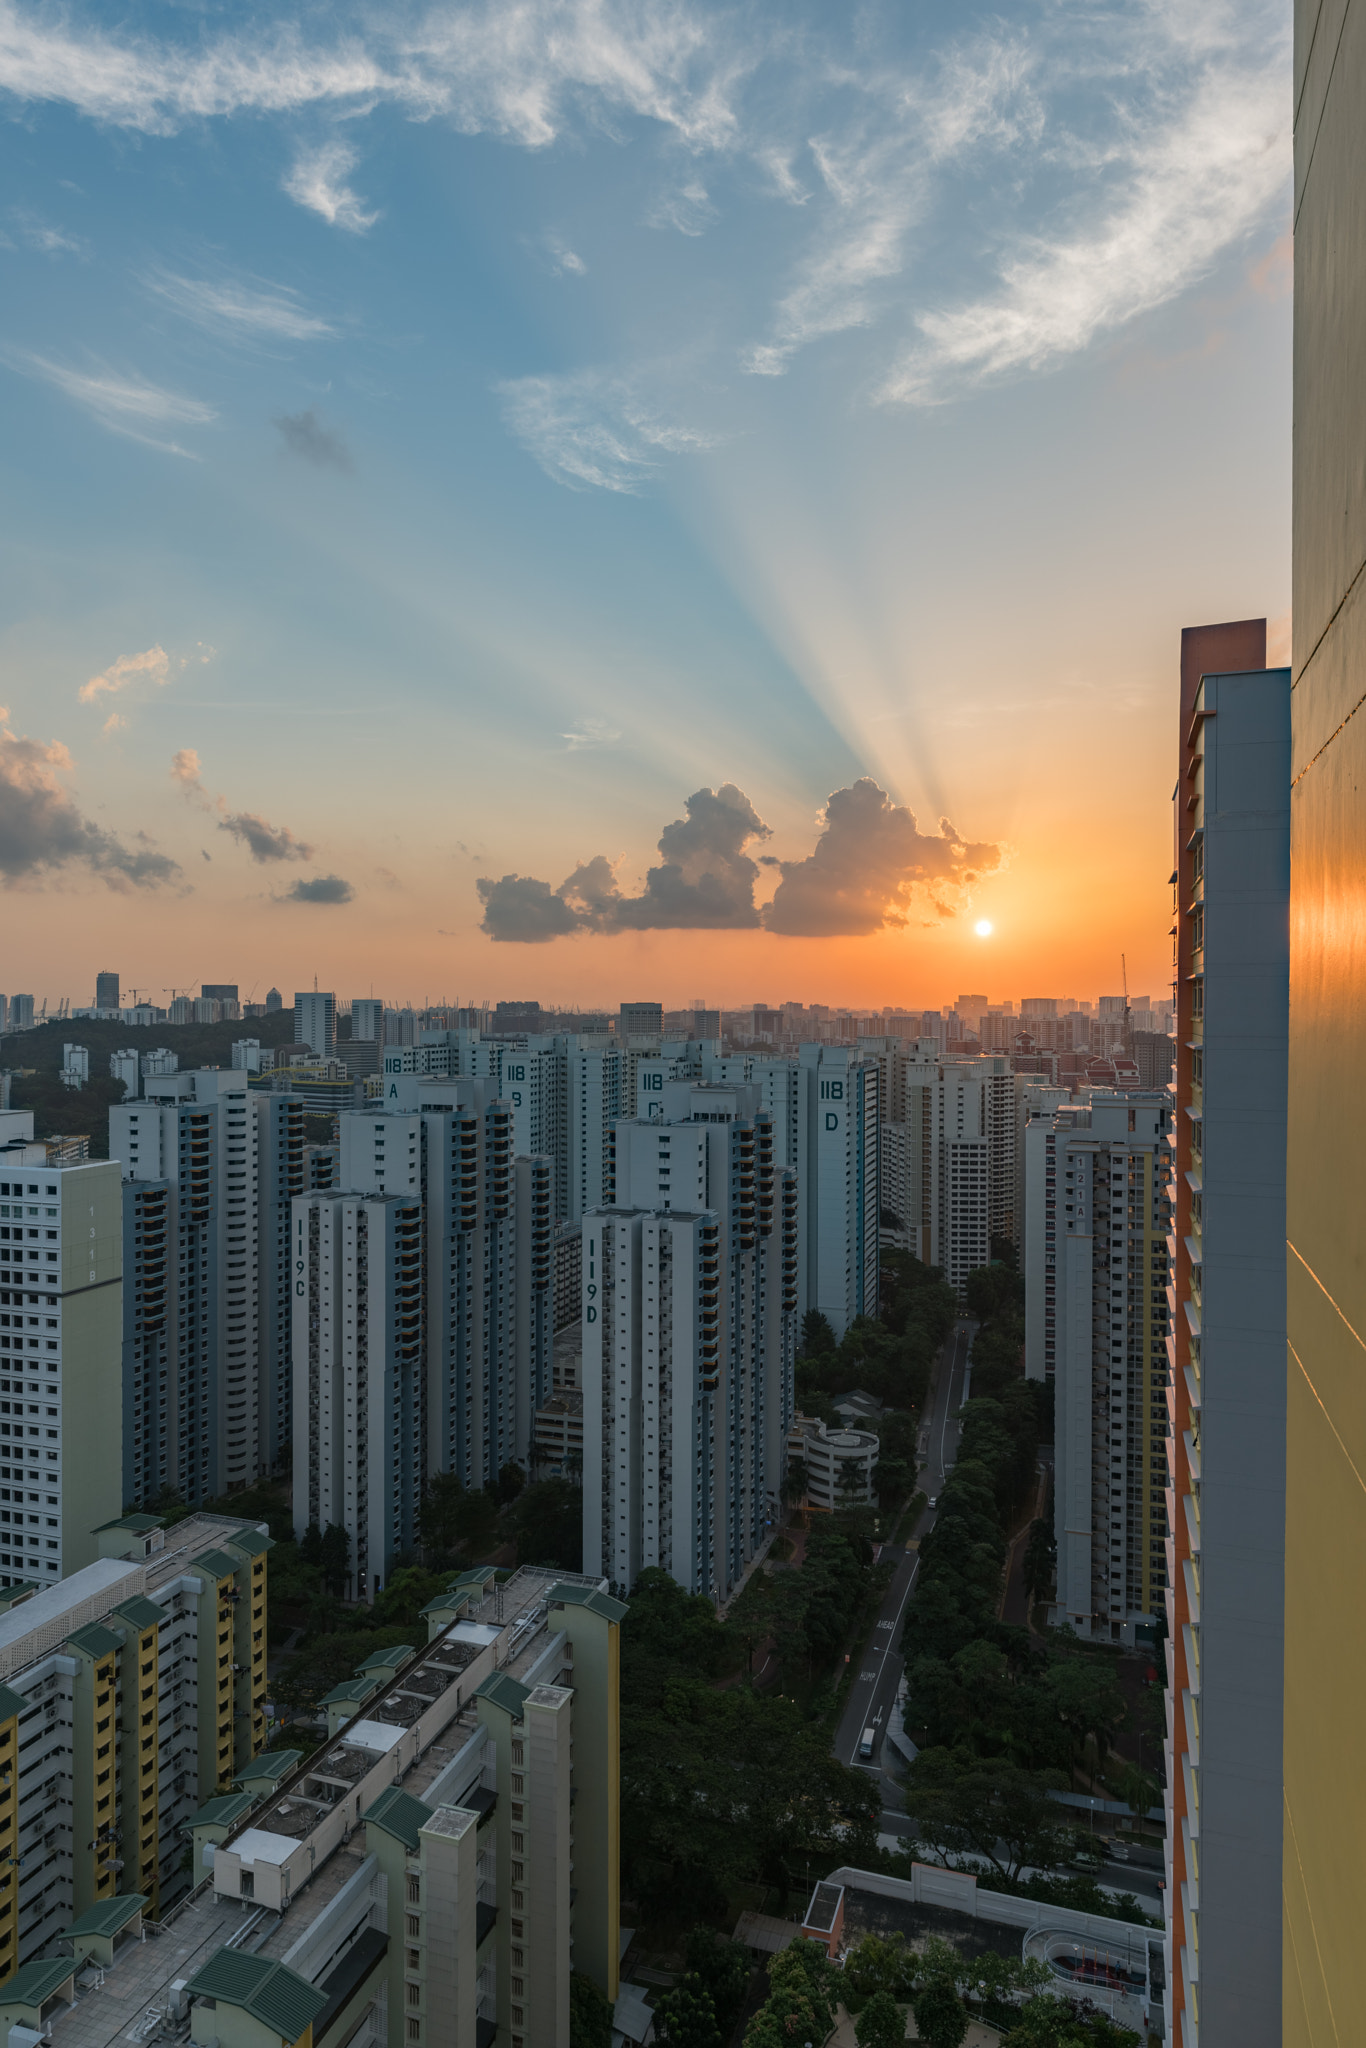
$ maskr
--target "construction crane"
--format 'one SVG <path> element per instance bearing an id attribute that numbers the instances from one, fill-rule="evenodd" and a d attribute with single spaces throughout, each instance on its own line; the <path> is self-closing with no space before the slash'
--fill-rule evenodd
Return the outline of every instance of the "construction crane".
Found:
<path id="1" fill-rule="evenodd" d="M 1121 958 L 1123 995 L 1124 999 L 1124 1045 L 1126 1057 L 1131 1059 L 1133 1055 L 1132 1015 L 1127 984 L 1127 965 L 1125 956 L 1122 952 Z"/>
<path id="2" fill-rule="evenodd" d="M 135 987 L 127 992 L 131 999 L 132 1005 L 136 1006 L 144 1000 L 144 992 Z"/>
<path id="3" fill-rule="evenodd" d="M 168 994 L 173 1002 L 181 995 L 189 996 L 192 985 L 187 985 L 183 988 L 171 987 L 164 987 L 162 992 Z"/>

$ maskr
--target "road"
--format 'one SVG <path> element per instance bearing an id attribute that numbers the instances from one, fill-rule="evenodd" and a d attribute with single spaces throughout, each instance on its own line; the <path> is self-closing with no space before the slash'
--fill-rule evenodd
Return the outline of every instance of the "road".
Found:
<path id="1" fill-rule="evenodd" d="M 896 1650 L 905 1608 L 913 1591 L 919 1567 L 918 1549 L 883 1550 L 883 1560 L 895 1560 L 896 1568 L 865 1646 L 834 1742 L 835 1755 L 845 1764 L 859 1764 L 858 1748 L 865 1728 L 875 1728 L 874 1763 L 863 1767 L 878 1770 L 883 1738 L 903 1667 Z M 927 1420 L 922 1426 L 920 1486 L 930 1498 L 937 1496 L 957 1453 L 959 1430 L 952 1418 L 962 1404 L 973 1323 L 965 1320 L 958 1322 L 946 1340 L 936 1364 Z M 934 1524 L 935 1512 L 926 1508 L 911 1536 L 916 1544 Z M 884 1781 L 884 1796 L 894 1790 L 894 1780 Z"/>

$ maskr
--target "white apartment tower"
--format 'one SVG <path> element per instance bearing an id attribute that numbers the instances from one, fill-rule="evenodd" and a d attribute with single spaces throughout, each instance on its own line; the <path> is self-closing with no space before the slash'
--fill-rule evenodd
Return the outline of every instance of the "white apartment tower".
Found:
<path id="1" fill-rule="evenodd" d="M 169 1485 L 192 1504 L 250 1484 L 261 1472 L 268 1435 L 262 1415 L 257 1121 L 244 1072 L 202 1069 L 146 1079 L 144 1098 L 110 1110 L 110 1148 L 124 1181 L 124 1499 L 147 1503 Z"/>
<path id="2" fill-rule="evenodd" d="M 309 1046 L 319 1059 L 334 1058 L 336 1047 L 336 998 L 334 992 L 296 992 L 294 999 L 294 1043 Z"/>
<path id="3" fill-rule="evenodd" d="M 797 1065 L 798 1177 L 802 1200 L 799 1222 L 799 1301 L 802 1314 L 814 1309 L 826 1317 L 838 1338 L 860 1314 L 876 1315 L 879 1303 L 879 1228 L 880 1194 L 878 1103 L 879 1072 L 875 1062 L 864 1060 L 853 1049 L 811 1044 L 802 1047 Z"/>
<path id="4" fill-rule="evenodd" d="M 961 1297 L 968 1272 L 989 1263 L 992 1237 L 1016 1237 L 1016 1084 L 1007 1056 L 995 1054 L 949 1061 L 939 1059 L 934 1042 L 921 1039 L 902 1064 L 899 1083 L 905 1122 L 893 1143 L 888 1194 L 899 1196 L 905 1208 L 888 1203 L 901 1218 L 919 1257 L 939 1267 Z"/>
<path id="5" fill-rule="evenodd" d="M 52 1167 L 25 1158 L 18 1147 L 0 1161 L 0 1585 L 28 1580 L 45 1586 L 88 1564 L 98 1554 L 91 1529 L 121 1506 L 119 1367 L 121 1336 L 123 1255 L 118 1167 L 111 1160 Z"/>
<path id="6" fill-rule="evenodd" d="M 667 1085 L 658 1120 L 619 1123 L 614 1133 L 611 1189 L 616 1205 L 588 1213 L 583 1230 L 584 1541 L 586 1566 L 627 1590 L 646 1566 L 667 1570 L 687 1589 L 726 1599 L 763 1538 L 778 1500 L 791 1412 L 797 1300 L 798 1222 L 796 1176 L 775 1163 L 772 1125 L 755 1088 L 673 1082 Z"/>
<path id="7" fill-rule="evenodd" d="M 1027 1126 L 1028 1299 L 1044 1304 L 1027 1325 L 1026 1371 L 1029 1377 L 1055 1379 L 1055 1525 L 1058 1555 L 1055 1619 L 1085 1637 L 1118 1642 L 1151 1641 L 1166 1589 L 1167 1387 L 1169 1168 L 1170 1101 L 1165 1093 L 1095 1091 L 1088 1106 L 1060 1110 Z"/>
<path id="8" fill-rule="evenodd" d="M 399 1194 L 321 1192 L 296 1197 L 293 1203 L 294 1506 L 297 1526 L 338 1524 L 351 1538 L 352 1587 L 357 1597 L 371 1598 L 387 1584 L 393 1558 L 415 1546 L 417 1511 L 425 1478 L 423 1355 L 422 1210 L 420 1198 Z"/>

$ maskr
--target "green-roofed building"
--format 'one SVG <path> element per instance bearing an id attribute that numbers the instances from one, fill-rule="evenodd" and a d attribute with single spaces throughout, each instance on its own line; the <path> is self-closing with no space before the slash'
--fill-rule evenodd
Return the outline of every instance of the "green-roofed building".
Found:
<path id="1" fill-rule="evenodd" d="M 191 2039 L 198 2044 L 218 2043 L 220 2048 L 311 2048 L 313 2023 L 327 2006 L 327 1995 L 282 1962 L 223 1947 L 190 1978 L 187 1989 L 194 2002 L 191 2009 Z"/>
<path id="2" fill-rule="evenodd" d="M 197 1883 L 208 1874 L 212 1864 L 211 1850 L 223 1842 L 229 1833 L 240 1824 L 260 1801 L 251 1792 L 243 1790 L 214 1797 L 181 1825 L 190 1838 L 192 1853 L 192 1880 Z"/>
<path id="3" fill-rule="evenodd" d="M 23 1965 L 0 1985 L 0 2036 L 8 2040 L 9 2030 L 16 2025 L 38 2032 L 57 2010 L 74 2002 L 76 1962 L 69 1956 L 45 1961 L 32 1961 Z"/>
<path id="4" fill-rule="evenodd" d="M 235 1775 L 234 1782 L 240 1789 L 262 1799 L 271 1796 L 303 1759 L 304 1752 L 295 1748 L 280 1751 L 264 1752 Z"/>
<path id="5" fill-rule="evenodd" d="M 335 1736 L 346 1723 L 354 1719 L 364 1703 L 381 1689 L 380 1678 L 357 1676 L 341 1683 L 321 1698 L 318 1704 L 326 1709 L 329 1737 Z"/>
<path id="6" fill-rule="evenodd" d="M 140 1937 L 144 1910 L 148 1902 L 144 1896 L 128 1894 L 115 1896 L 90 1909 L 64 1930 L 60 1938 L 71 1941 L 77 1968 L 88 1960 L 108 1967 L 114 1962 L 116 1946 Z"/>
<path id="7" fill-rule="evenodd" d="M 377 1650 L 356 1667 L 357 1676 L 373 1676 L 386 1686 L 391 1683 L 401 1669 L 415 1657 L 416 1651 L 412 1646 L 400 1645 Z"/>
<path id="8" fill-rule="evenodd" d="M 565 1630 L 569 1647 L 568 1667 L 575 1697 L 575 1883 L 577 1891 L 574 1914 L 575 1968 L 592 1977 L 610 2000 L 615 2001 L 619 1980 L 620 1894 L 620 1627 L 628 1608 L 599 1588 L 561 1581 L 547 1595 L 548 1626 Z"/>

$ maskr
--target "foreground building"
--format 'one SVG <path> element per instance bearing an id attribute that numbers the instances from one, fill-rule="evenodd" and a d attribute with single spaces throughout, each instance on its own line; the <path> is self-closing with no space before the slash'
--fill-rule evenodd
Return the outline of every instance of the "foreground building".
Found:
<path id="1" fill-rule="evenodd" d="M 1294 69 L 1295 229 L 1292 585 L 1291 932 L 1287 1214 L 1289 1323 L 1286 1494 L 1284 1809 L 1284 2041 L 1287 2048 L 1324 2048 L 1355 2029 L 1361 1931 L 1350 1873 L 1366 1828 L 1366 1782 L 1339 1767 L 1354 1745 L 1366 1658 L 1359 1626 L 1366 1555 L 1366 1417 L 1361 1404 L 1366 1300 L 1358 1187 L 1363 1134 L 1358 1075 L 1366 1029 L 1366 958 L 1359 933 L 1366 725 L 1360 713 L 1366 645 L 1360 573 L 1366 558 L 1366 402 L 1360 372 L 1366 227 L 1360 206 L 1363 97 L 1366 93 L 1366 25 L 1359 10 L 1295 1 Z"/>
<path id="2" fill-rule="evenodd" d="M 150 1943 L 136 1940 L 138 1897 L 116 1896 L 95 1928 L 72 1928 L 77 1956 L 29 1964 L 0 1988 L 0 2025 L 45 2028 L 54 2048 L 112 2048 L 136 2027 L 229 2048 L 490 2048 L 570 2048 L 570 1971 L 583 1972 L 611 2003 L 618 1991 L 618 1644 L 624 1608 L 591 1579 L 526 1569 L 496 1588 L 490 1571 L 468 1574 L 427 1609 L 428 1643 L 395 1649 L 357 1680 L 354 1700 L 334 1702 L 332 1734 L 317 1752 L 262 1759 L 238 1775 L 240 1794 L 206 1803 L 187 1823 L 197 1890 Z M 73 1983 L 88 1941 L 102 1941 L 100 1988 L 83 1998 Z"/>
<path id="3" fill-rule="evenodd" d="M 107 1909 L 120 1894 L 136 1893 L 155 1917 L 189 1887 L 182 1827 L 206 1797 L 227 1790 L 263 1745 L 269 1538 L 253 1524 L 194 1514 L 167 1533 L 153 1517 L 135 1516 L 93 1532 L 101 1557 L 56 1585 L 11 1584 L 0 1612 L 0 1772 L 13 1772 L 0 1824 L 0 1985 L 82 1916 Z"/>
<path id="4" fill-rule="evenodd" d="M 1191 630 L 1182 636 L 1181 775 L 1177 792 L 1177 1060 L 1173 1130 L 1171 1480 L 1167 1653 L 1170 1703 L 1166 1779 L 1169 1943 L 1168 2036 L 1182 2048 L 1268 2048 L 1281 2040 L 1282 1796 L 1283 1688 L 1296 1682 L 1285 1658 L 1286 1309 L 1285 1214 L 1290 867 L 1290 671 L 1215 672 L 1263 656 L 1266 628 L 1262 620 Z"/>

